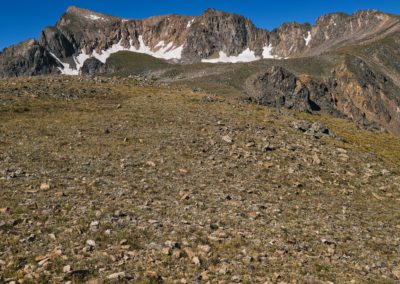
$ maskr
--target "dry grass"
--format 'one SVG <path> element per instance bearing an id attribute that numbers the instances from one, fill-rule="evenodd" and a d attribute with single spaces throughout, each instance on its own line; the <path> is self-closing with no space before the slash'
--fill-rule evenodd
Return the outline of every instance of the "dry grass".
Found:
<path id="1" fill-rule="evenodd" d="M 134 280 L 120 279 L 114 282 L 129 281 L 143 283 L 209 281 L 256 283 L 281 282 L 319 283 L 323 282 L 394 283 L 398 280 L 400 179 L 393 164 L 398 164 L 399 141 L 388 135 L 357 130 L 351 123 L 323 116 L 306 116 L 289 112 L 278 114 L 266 108 L 245 103 L 227 96 L 223 98 L 166 86 L 150 86 L 128 79 L 105 79 L 101 82 L 77 78 L 39 78 L 1 81 L 0 110 L 0 208 L 8 208 L 0 217 L 0 282 L 25 279 L 26 283 L 73 281 L 77 283 L 91 279 L 100 282 L 115 272 L 126 272 Z M 300 117 L 323 121 L 347 142 L 326 137 L 315 139 L 289 128 L 288 123 Z M 86 244 L 86 240 L 94 240 L 97 246 L 91 251 Z M 99 221 L 99 230 L 91 230 L 91 221 Z M 49 183 L 50 190 L 40 190 L 41 183 Z M 71 272 L 62 272 L 65 265 L 71 265 Z M 227 135 L 233 139 L 231 144 L 222 139 Z"/>

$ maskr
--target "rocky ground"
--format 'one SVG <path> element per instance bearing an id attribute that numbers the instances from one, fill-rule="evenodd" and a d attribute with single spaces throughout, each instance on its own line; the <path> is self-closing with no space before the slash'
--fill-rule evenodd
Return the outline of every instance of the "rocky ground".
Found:
<path id="1" fill-rule="evenodd" d="M 109 283 L 365 283 L 398 283 L 400 279 L 400 185 L 399 166 L 400 140 L 385 133 L 374 133 L 358 129 L 349 122 L 324 116 L 311 116 L 295 112 L 272 110 L 236 99 L 166 86 L 152 86 L 138 79 L 39 77 L 0 81 L 0 282 L 11 283 Z"/>

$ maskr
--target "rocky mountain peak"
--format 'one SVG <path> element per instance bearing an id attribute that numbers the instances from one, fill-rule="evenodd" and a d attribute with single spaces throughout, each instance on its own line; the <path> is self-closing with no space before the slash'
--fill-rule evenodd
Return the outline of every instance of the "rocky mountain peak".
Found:
<path id="1" fill-rule="evenodd" d="M 80 14 L 81 13 L 90 12 L 92 11 L 82 8 L 80 8 L 76 6 L 71 6 L 67 8 L 66 13 Z"/>
<path id="2" fill-rule="evenodd" d="M 208 8 L 201 14 L 204 15 L 211 15 L 219 13 L 222 14 L 220 13 L 224 13 L 228 14 L 228 12 L 222 11 L 212 8 Z"/>
<path id="3" fill-rule="evenodd" d="M 70 6 L 67 10 L 61 17 L 56 26 L 62 26 L 79 23 L 83 21 L 87 24 L 94 25 L 100 25 L 110 21 L 120 21 L 121 19 L 116 17 L 93 11 L 87 9 L 79 8 L 75 6 Z"/>
<path id="4" fill-rule="evenodd" d="M 235 24 L 240 24 L 245 23 L 254 26 L 252 22 L 250 20 L 243 16 L 238 14 L 227 12 L 209 8 L 209 9 L 206 10 L 198 17 L 199 21 L 208 21 L 212 23 L 215 22 L 220 22 L 222 21 L 227 22 L 231 22 Z"/>
<path id="5" fill-rule="evenodd" d="M 95 15 L 105 17 L 107 17 L 107 15 L 101 13 L 86 9 L 77 7 L 75 6 L 71 6 L 66 10 L 66 14 L 70 14 L 80 16 L 86 16 Z"/>

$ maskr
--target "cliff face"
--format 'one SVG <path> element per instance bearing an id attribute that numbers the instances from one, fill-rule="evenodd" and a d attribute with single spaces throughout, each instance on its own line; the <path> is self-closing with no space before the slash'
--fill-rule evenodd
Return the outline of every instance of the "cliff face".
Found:
<path id="1" fill-rule="evenodd" d="M 46 48 L 40 45 L 35 40 L 31 39 L 5 49 L 3 51 L 0 55 L 0 77 L 10 77 L 38 75 L 58 72 L 57 66 L 59 66 L 54 58 L 50 54 Z"/>
<path id="2" fill-rule="evenodd" d="M 262 58 L 263 47 L 267 45 L 268 41 L 268 31 L 256 28 L 252 22 L 241 16 L 209 9 L 199 17 L 194 19 L 188 31 L 184 48 L 184 52 L 183 56 L 185 61 L 198 61 L 202 59 L 213 58 L 218 58 L 221 51 L 228 56 L 238 56 L 248 49 L 251 51 L 254 57 Z"/>
<path id="3" fill-rule="evenodd" d="M 347 62 L 340 65 L 334 70 L 335 90 L 335 100 L 337 109 L 341 112 L 345 114 L 354 121 L 364 123 L 373 122 L 394 134 L 400 135 L 400 98 L 397 96 L 392 96 L 393 92 L 399 93 L 399 88 L 386 76 L 374 70 L 365 62 L 358 58 L 350 58 Z"/>

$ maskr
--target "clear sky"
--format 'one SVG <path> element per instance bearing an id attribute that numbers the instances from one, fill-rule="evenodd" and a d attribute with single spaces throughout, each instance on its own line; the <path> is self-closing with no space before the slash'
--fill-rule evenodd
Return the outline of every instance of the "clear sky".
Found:
<path id="1" fill-rule="evenodd" d="M 29 38 L 37 38 L 40 32 L 45 26 L 54 25 L 58 18 L 67 8 L 72 5 L 126 18 L 142 18 L 150 16 L 174 13 L 188 15 L 199 15 L 207 8 L 213 8 L 243 15 L 250 19 L 259 27 L 272 29 L 287 21 L 306 22 L 313 23 L 320 15 L 332 12 L 345 12 L 350 13 L 362 9 L 376 9 L 400 15 L 400 0 L 283 0 L 279 1 L 257 0 L 130 0 L 10 0 L 2 0 L 0 8 L 0 50 L 7 46 Z"/>

